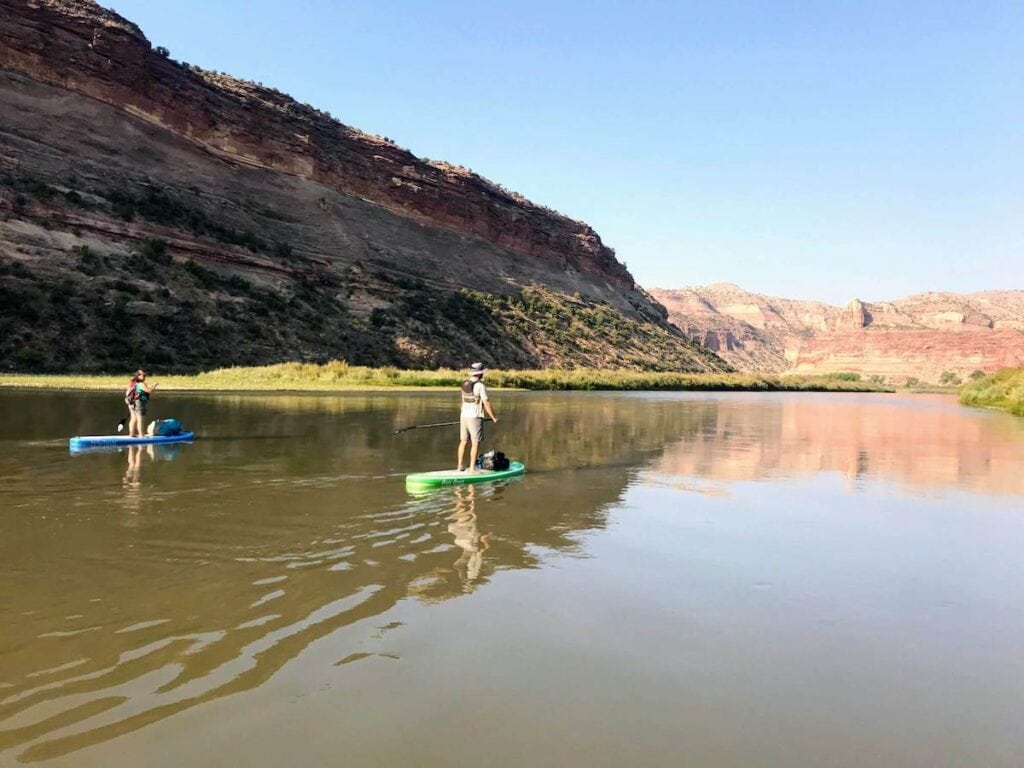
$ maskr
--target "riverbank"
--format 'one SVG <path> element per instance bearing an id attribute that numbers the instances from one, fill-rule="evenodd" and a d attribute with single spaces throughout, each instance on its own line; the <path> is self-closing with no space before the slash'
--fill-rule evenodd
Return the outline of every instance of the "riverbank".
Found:
<path id="1" fill-rule="evenodd" d="M 589 369 L 551 370 L 495 370 L 488 373 L 486 382 L 494 388 L 536 390 L 789 391 L 824 391 L 869 392 L 892 391 L 884 386 L 843 374 L 828 376 L 777 376 L 737 373 L 701 374 Z M 335 361 L 326 364 L 288 363 L 267 366 L 226 368 L 192 375 L 160 375 L 159 370 L 150 375 L 151 382 L 159 382 L 161 390 L 204 391 L 302 391 L 317 392 L 436 388 L 443 389 L 457 387 L 465 378 L 464 372 L 452 370 L 402 370 L 390 367 L 376 368 L 349 365 Z M 0 387 L 19 388 L 118 390 L 126 386 L 129 376 L 56 374 L 52 375 L 0 374 Z"/>
<path id="2" fill-rule="evenodd" d="M 959 391 L 959 400 L 963 405 L 1004 410 L 1019 416 L 1024 416 L 1024 368 L 1007 368 L 964 385 Z"/>

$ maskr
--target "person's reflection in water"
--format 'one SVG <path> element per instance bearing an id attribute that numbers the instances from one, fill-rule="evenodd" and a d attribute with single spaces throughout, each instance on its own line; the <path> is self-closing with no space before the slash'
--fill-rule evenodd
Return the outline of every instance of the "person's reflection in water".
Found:
<path id="1" fill-rule="evenodd" d="M 123 482 L 124 488 L 138 488 L 141 484 L 141 472 L 143 451 L 146 450 L 151 460 L 155 457 L 151 446 L 137 445 L 139 446 L 128 446 L 126 450 L 127 458 L 127 467 Z"/>
<path id="2" fill-rule="evenodd" d="M 463 550 L 461 557 L 453 564 L 463 583 L 464 590 L 469 591 L 473 589 L 480 574 L 483 563 L 483 553 L 489 548 L 488 533 L 481 534 L 478 528 L 475 508 L 477 490 L 475 485 L 455 487 L 455 510 L 447 519 L 451 521 L 447 530 L 454 536 L 455 544 Z"/>
<path id="3" fill-rule="evenodd" d="M 127 465 L 122 485 L 125 490 L 124 505 L 129 512 L 138 513 L 142 507 L 141 488 L 141 473 L 143 454 L 148 455 L 150 462 L 156 459 L 152 445 L 136 445 L 126 447 Z"/>

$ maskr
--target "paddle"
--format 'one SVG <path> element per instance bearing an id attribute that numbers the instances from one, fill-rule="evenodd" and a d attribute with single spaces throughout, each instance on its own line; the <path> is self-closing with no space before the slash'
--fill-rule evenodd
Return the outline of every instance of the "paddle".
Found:
<path id="1" fill-rule="evenodd" d="M 398 435 L 411 430 L 421 428 L 427 428 L 459 425 L 460 421 L 453 421 L 451 422 L 438 423 L 419 425 L 414 425 L 398 429 L 393 432 L 393 435 Z M 490 422 L 494 420 L 485 417 L 484 421 Z"/>
<path id="2" fill-rule="evenodd" d="M 127 420 L 127 418 L 122 418 L 118 424 L 116 430 L 119 434 L 123 430 L 126 424 Z"/>

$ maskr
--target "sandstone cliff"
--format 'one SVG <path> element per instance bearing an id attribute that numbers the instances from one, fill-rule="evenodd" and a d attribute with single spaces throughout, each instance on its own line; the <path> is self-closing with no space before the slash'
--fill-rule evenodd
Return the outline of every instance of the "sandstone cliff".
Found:
<path id="1" fill-rule="evenodd" d="M 501 366 L 590 365 L 719 370 L 725 365 L 666 323 L 664 309 L 643 290 L 591 227 L 529 201 L 458 166 L 421 160 L 387 139 L 365 134 L 272 89 L 176 62 L 153 47 L 135 25 L 87 0 L 0 0 L 0 364 L 21 368 L 92 369 L 138 365 L 143 344 L 158 364 L 179 367 L 341 357 L 357 362 L 421 366 L 460 365 L 470 356 Z M 570 317 L 587 330 L 584 344 L 569 336 Z"/>
<path id="2" fill-rule="evenodd" d="M 729 283 L 675 290 L 652 290 L 652 294 L 668 308 L 670 319 L 689 335 L 714 350 L 738 369 L 768 372 L 819 373 L 855 372 L 867 376 L 880 376 L 897 383 L 913 378 L 930 383 L 966 378 L 977 371 L 989 372 L 1024 362 L 1024 291 L 990 291 L 971 294 L 926 293 L 888 302 L 864 302 L 855 298 L 842 308 L 819 302 L 790 300 L 754 294 Z"/>

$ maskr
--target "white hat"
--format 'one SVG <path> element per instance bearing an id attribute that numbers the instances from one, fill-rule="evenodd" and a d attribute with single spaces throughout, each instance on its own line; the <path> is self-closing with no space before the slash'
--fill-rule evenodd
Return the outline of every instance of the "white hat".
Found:
<path id="1" fill-rule="evenodd" d="M 487 372 L 487 370 L 483 363 L 475 362 L 469 368 L 468 372 L 470 376 L 481 376 Z"/>

